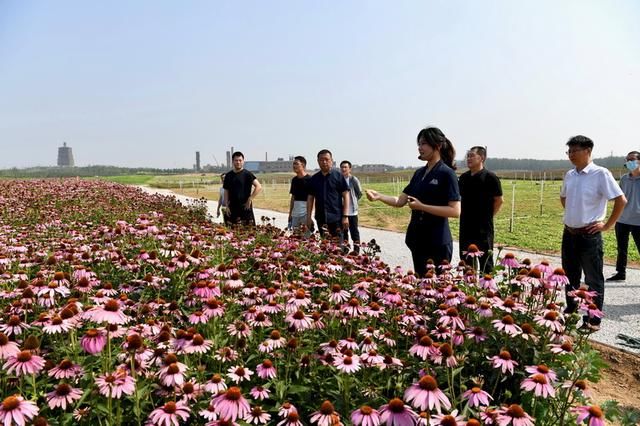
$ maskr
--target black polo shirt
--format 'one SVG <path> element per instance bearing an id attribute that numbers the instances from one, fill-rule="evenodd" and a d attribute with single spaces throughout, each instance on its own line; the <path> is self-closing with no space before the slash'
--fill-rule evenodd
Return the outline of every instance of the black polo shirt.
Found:
<path id="1" fill-rule="evenodd" d="M 341 174 L 337 169 L 331 169 L 326 176 L 320 171 L 314 174 L 308 182 L 309 194 L 315 197 L 315 217 L 317 222 L 321 224 L 328 223 L 334 223 L 342 221 L 342 194 L 350 189 Z"/>
<path id="2" fill-rule="evenodd" d="M 252 192 L 252 187 L 253 181 L 257 179 L 254 174 L 243 168 L 239 173 L 232 170 L 226 173 L 223 184 L 223 188 L 229 191 L 229 208 L 233 209 L 238 208 L 245 204 L 249 198 Z"/>
<path id="3" fill-rule="evenodd" d="M 417 170 L 402 192 L 417 199 L 424 204 L 439 206 L 446 206 L 451 201 L 460 201 L 460 195 L 457 178 L 455 172 L 440 160 L 427 174 L 427 166 Z M 412 210 L 410 223 L 407 230 L 406 243 L 410 248 L 422 245 L 442 245 L 451 243 L 452 239 L 447 218 L 433 215 L 423 211 Z"/>
<path id="4" fill-rule="evenodd" d="M 488 235 L 493 235 L 494 226 L 493 219 L 494 197 L 502 196 L 502 190 L 499 178 L 493 173 L 484 168 L 475 174 L 468 171 L 462 174 L 459 179 L 459 186 L 462 199 L 461 204 L 460 230 L 465 236 Z"/>

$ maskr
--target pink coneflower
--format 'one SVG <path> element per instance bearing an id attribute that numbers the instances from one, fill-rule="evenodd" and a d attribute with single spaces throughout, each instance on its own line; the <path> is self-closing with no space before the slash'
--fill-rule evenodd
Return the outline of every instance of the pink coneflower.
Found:
<path id="1" fill-rule="evenodd" d="M 252 331 L 250 326 L 246 323 L 242 321 L 236 321 L 227 327 L 227 330 L 231 336 L 235 336 L 240 338 L 247 338 L 250 336 Z"/>
<path id="2" fill-rule="evenodd" d="M 225 309 L 222 302 L 214 298 L 210 298 L 205 301 L 203 313 L 209 317 L 209 318 L 220 317 L 224 316 Z"/>
<path id="3" fill-rule="evenodd" d="M 363 405 L 363 406 L 356 410 L 351 413 L 351 420 L 354 426 L 378 426 L 380 423 L 380 415 L 378 411 L 367 405 Z"/>
<path id="4" fill-rule="evenodd" d="M 258 425 L 267 424 L 270 420 L 272 415 L 262 410 L 261 406 L 255 406 L 251 408 L 251 411 L 242 419 L 246 422 L 250 424 L 254 424 Z"/>
<path id="5" fill-rule="evenodd" d="M 486 332 L 482 327 L 477 326 L 470 329 L 467 333 L 468 337 L 473 339 L 475 343 L 479 343 L 485 341 L 488 337 L 487 333 Z"/>
<path id="6" fill-rule="evenodd" d="M 473 387 L 462 394 L 462 398 L 468 401 L 470 407 L 490 406 L 489 400 L 493 399 L 491 395 L 483 390 L 479 387 Z"/>
<path id="7" fill-rule="evenodd" d="M 290 412 L 283 420 L 277 423 L 277 426 L 303 426 L 303 424 L 300 420 L 300 415 L 296 412 Z"/>
<path id="8" fill-rule="evenodd" d="M 429 425 L 438 426 L 464 426 L 467 424 L 462 416 L 458 416 L 458 410 L 454 410 L 449 414 L 442 414 L 434 415 L 430 420 Z"/>
<path id="9" fill-rule="evenodd" d="M 27 375 L 36 375 L 44 368 L 45 362 L 43 358 L 33 354 L 28 350 L 24 350 L 8 358 L 3 367 L 9 375 L 14 372 L 17 377 Z"/>
<path id="10" fill-rule="evenodd" d="M 271 327 L 273 324 L 269 317 L 264 313 L 262 312 L 258 312 L 253 318 L 248 320 L 249 324 L 253 327 Z"/>
<path id="11" fill-rule="evenodd" d="M 289 414 L 293 413 L 297 413 L 297 408 L 292 404 L 290 402 L 286 401 L 281 405 L 279 409 L 278 414 L 281 418 L 286 418 Z"/>
<path id="12" fill-rule="evenodd" d="M 573 346 L 571 341 L 567 340 L 560 344 L 551 344 L 547 346 L 549 347 L 551 352 L 555 354 L 565 354 L 572 353 L 573 351 Z"/>
<path id="13" fill-rule="evenodd" d="M 266 358 L 262 363 L 258 365 L 256 369 L 258 377 L 265 380 L 271 379 L 276 377 L 277 373 L 272 361 Z"/>
<path id="14" fill-rule="evenodd" d="M 514 254 L 512 253 L 506 253 L 504 257 L 499 261 L 502 266 L 506 266 L 512 268 L 519 268 L 520 264 L 516 259 Z"/>
<path id="15" fill-rule="evenodd" d="M 6 323 L 0 324 L 0 332 L 4 333 L 8 336 L 21 334 L 25 330 L 30 329 L 30 326 L 23 322 L 18 315 L 11 315 Z"/>
<path id="16" fill-rule="evenodd" d="M 180 386 L 184 384 L 185 374 L 188 368 L 185 364 L 177 362 L 173 362 L 159 370 L 158 376 L 163 386 L 171 387 L 176 386 Z"/>
<path id="17" fill-rule="evenodd" d="M 554 310 L 546 310 L 546 313 L 543 315 L 538 315 L 534 317 L 535 323 L 541 326 L 548 328 L 553 331 L 557 332 L 561 332 L 564 330 L 563 319 L 562 314 Z"/>
<path id="18" fill-rule="evenodd" d="M 268 339 L 267 340 L 272 349 L 278 349 L 284 347 L 286 343 L 286 339 L 280 335 L 282 334 L 277 330 L 272 330 Z"/>
<path id="19" fill-rule="evenodd" d="M 210 380 L 205 384 L 205 390 L 215 395 L 216 395 L 227 390 L 227 386 L 222 376 L 218 374 L 214 374 Z"/>
<path id="20" fill-rule="evenodd" d="M 437 381 L 431 375 L 425 375 L 420 380 L 409 387 L 404 394 L 404 399 L 414 407 L 423 411 L 429 409 L 430 411 L 434 409 L 439 413 L 441 412 L 441 405 L 447 409 L 451 409 L 451 403 L 447 397 L 438 387 Z"/>
<path id="21" fill-rule="evenodd" d="M 164 426 L 177 426 L 182 421 L 187 421 L 190 415 L 190 409 L 184 402 L 180 401 L 177 402 L 169 401 L 161 407 L 157 408 L 151 412 L 148 418 L 149 423 L 153 425 Z"/>
<path id="22" fill-rule="evenodd" d="M 586 311 L 587 316 L 590 318 L 602 318 L 604 317 L 604 313 L 593 303 L 588 303 L 584 305 L 581 308 Z"/>
<path id="23" fill-rule="evenodd" d="M 493 276 L 489 274 L 485 274 L 479 279 L 478 284 L 482 289 L 486 289 L 494 291 L 497 291 L 498 289 L 496 282 Z"/>
<path id="24" fill-rule="evenodd" d="M 14 423 L 19 426 L 24 426 L 28 420 L 33 419 L 38 414 L 39 410 L 36 404 L 30 401 L 25 401 L 23 397 L 16 395 L 5 398 L 0 406 L 0 422 L 5 426 L 12 426 Z"/>
<path id="25" fill-rule="evenodd" d="M 505 332 L 508 336 L 516 336 L 522 332 L 521 328 L 517 325 L 516 325 L 514 320 L 511 315 L 506 315 L 500 320 L 493 320 L 492 323 L 497 330 Z"/>
<path id="26" fill-rule="evenodd" d="M 554 382 L 557 380 L 557 376 L 555 372 L 545 365 L 541 364 L 540 365 L 526 366 L 525 371 L 533 376 L 533 375 L 537 374 L 541 374 L 547 378 L 549 382 Z"/>
<path id="27" fill-rule="evenodd" d="M 467 250 L 462 252 L 464 257 L 469 257 L 473 258 L 476 257 L 480 257 L 484 255 L 484 252 L 480 250 L 476 244 L 470 244 L 467 249 Z"/>
<path id="28" fill-rule="evenodd" d="M 7 336 L 4 333 L 0 332 L 0 360 L 5 360 L 12 356 L 17 355 L 20 351 L 19 347 L 17 343 L 9 340 Z"/>
<path id="29" fill-rule="evenodd" d="M 115 324 L 119 325 L 127 323 L 130 319 L 130 318 L 120 310 L 120 305 L 118 301 L 113 299 L 109 299 L 101 306 L 97 306 L 92 308 L 85 313 L 92 320 L 99 323 L 106 322 L 109 324 Z"/>
<path id="30" fill-rule="evenodd" d="M 579 406 L 572 409 L 572 412 L 578 414 L 576 421 L 577 424 L 586 423 L 590 426 L 605 426 L 605 418 L 604 414 L 602 410 L 599 406 Z"/>
<path id="31" fill-rule="evenodd" d="M 235 361 L 238 357 L 238 352 L 229 347 L 224 347 L 219 349 L 218 349 L 214 355 L 214 359 L 216 359 L 224 362 L 228 362 Z"/>
<path id="32" fill-rule="evenodd" d="M 268 389 L 261 386 L 255 386 L 250 390 L 250 394 L 253 399 L 259 400 L 263 400 L 269 398 L 270 393 Z"/>
<path id="33" fill-rule="evenodd" d="M 199 324 L 205 324 L 209 321 L 209 317 L 201 311 L 196 311 L 189 315 L 188 320 L 189 323 L 194 325 Z"/>
<path id="34" fill-rule="evenodd" d="M 211 348 L 214 343 L 210 340 L 205 339 L 200 333 L 196 333 L 193 337 L 183 348 L 184 353 L 188 354 L 197 353 L 207 353 Z"/>
<path id="35" fill-rule="evenodd" d="M 92 355 L 100 353 L 104 348 L 107 342 L 107 339 L 103 332 L 96 329 L 89 329 L 81 339 L 80 343 L 84 351 Z"/>
<path id="36" fill-rule="evenodd" d="M 514 366 L 517 366 L 519 364 L 517 362 L 512 360 L 509 352 L 503 349 L 498 355 L 491 357 L 487 358 L 492 361 L 493 368 L 500 368 L 504 375 L 507 371 L 511 374 L 515 373 L 514 372 Z"/>
<path id="37" fill-rule="evenodd" d="M 438 324 L 445 326 L 449 326 L 454 330 L 459 329 L 464 330 L 465 326 L 464 322 L 459 316 L 458 310 L 454 307 L 451 307 L 446 310 L 446 314 L 439 318 Z"/>
<path id="38" fill-rule="evenodd" d="M 542 396 L 544 398 L 550 397 L 555 397 L 555 391 L 553 387 L 549 382 L 546 376 L 542 374 L 533 374 L 533 375 L 523 380 L 520 387 L 525 391 L 534 392 L 536 397 Z"/>
<path id="39" fill-rule="evenodd" d="M 563 268 L 556 268 L 551 275 L 548 276 L 547 280 L 551 283 L 558 285 L 565 285 L 569 284 L 569 280 Z"/>
<path id="40" fill-rule="evenodd" d="M 311 317 L 300 310 L 293 313 L 286 316 L 285 321 L 289 326 L 294 328 L 297 331 L 305 330 L 311 328 L 313 324 Z"/>
<path id="41" fill-rule="evenodd" d="M 197 382 L 191 380 L 184 383 L 181 388 L 177 389 L 176 392 L 177 395 L 181 396 L 181 400 L 185 403 L 192 401 L 197 401 L 202 395 L 204 390 L 202 385 Z"/>
<path id="42" fill-rule="evenodd" d="M 250 412 L 250 407 L 246 399 L 242 395 L 240 388 L 236 387 L 231 387 L 225 392 L 220 394 L 213 399 L 214 410 L 221 418 L 233 421 L 239 418 L 242 419 Z"/>
<path id="43" fill-rule="evenodd" d="M 360 359 L 356 354 L 351 356 L 337 356 L 334 360 L 333 365 L 341 372 L 349 374 L 354 373 L 361 369 Z"/>
<path id="44" fill-rule="evenodd" d="M 402 361 L 400 359 L 393 357 L 389 355 L 385 355 L 387 356 L 384 356 L 382 362 L 376 365 L 379 369 L 383 370 L 387 368 L 395 368 L 399 369 L 403 367 Z"/>
<path id="45" fill-rule="evenodd" d="M 72 324 L 67 320 L 63 320 L 59 315 L 55 315 L 44 325 L 43 329 L 44 333 L 49 334 L 55 334 L 64 333 L 68 331 L 73 328 L 73 324 Z"/>
<path id="46" fill-rule="evenodd" d="M 119 370 L 114 373 L 109 373 L 96 377 L 95 382 L 99 389 L 100 394 L 106 397 L 111 397 L 116 399 L 120 399 L 124 393 L 124 395 L 132 395 L 135 390 L 135 379 L 127 374 L 126 370 Z"/>
<path id="47" fill-rule="evenodd" d="M 82 377 L 84 374 L 84 369 L 78 364 L 74 364 L 70 359 L 64 359 L 56 366 L 49 370 L 48 375 L 57 379 L 73 379 Z"/>
<path id="48" fill-rule="evenodd" d="M 252 375 L 254 374 L 252 370 L 241 366 L 232 366 L 227 370 L 228 372 L 227 376 L 235 383 L 239 383 L 243 381 L 249 381 Z"/>
<path id="49" fill-rule="evenodd" d="M 412 409 L 407 407 L 401 399 L 397 398 L 393 398 L 386 404 L 380 407 L 380 421 L 388 426 L 408 426 L 415 425 L 418 419 L 418 415 Z"/>
<path id="50" fill-rule="evenodd" d="M 73 403 L 81 398 L 83 393 L 81 389 L 71 387 L 71 386 L 65 383 L 61 383 L 63 384 L 58 385 L 55 390 L 47 394 L 46 398 L 49 408 L 53 410 L 57 407 L 61 407 L 63 411 L 67 409 L 67 404 L 71 405 Z"/>
<path id="51" fill-rule="evenodd" d="M 520 405 L 513 404 L 508 407 L 504 407 L 499 410 L 498 411 L 497 421 L 499 426 L 505 426 L 509 425 L 516 426 L 535 426 L 535 420 L 525 412 Z"/>
<path id="52" fill-rule="evenodd" d="M 320 426 L 341 426 L 340 418 L 339 414 L 335 410 L 333 405 L 330 401 L 326 400 L 321 404 L 320 409 L 312 414 L 310 420 L 311 423 L 316 423 Z"/>

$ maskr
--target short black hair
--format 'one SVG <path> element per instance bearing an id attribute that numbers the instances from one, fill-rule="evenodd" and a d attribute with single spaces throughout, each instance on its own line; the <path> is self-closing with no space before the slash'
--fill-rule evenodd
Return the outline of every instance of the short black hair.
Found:
<path id="1" fill-rule="evenodd" d="M 245 158 L 243 153 L 239 151 L 237 151 L 232 154 L 232 159 L 234 159 L 238 157 L 242 157 L 243 159 Z"/>
<path id="2" fill-rule="evenodd" d="M 343 160 L 340 164 L 341 167 L 343 165 L 346 164 L 350 167 L 348 168 L 352 168 L 352 164 L 351 162 L 347 160 Z"/>
<path id="3" fill-rule="evenodd" d="M 318 158 L 322 155 L 329 154 L 331 158 L 332 156 L 332 152 L 327 149 L 323 149 L 318 152 L 317 157 Z"/>
<path id="4" fill-rule="evenodd" d="M 640 152 L 633 150 L 635 151 L 630 151 L 627 155 L 627 156 L 632 155 L 633 155 L 637 158 L 635 159 L 640 159 Z"/>
<path id="5" fill-rule="evenodd" d="M 304 166 L 306 166 L 307 162 L 305 158 L 306 157 L 300 156 L 295 156 L 294 159 L 294 161 L 299 161 Z"/>
<path id="6" fill-rule="evenodd" d="M 469 149 L 470 152 L 474 152 L 479 155 L 483 158 L 483 161 L 486 160 L 487 156 L 487 151 L 486 147 L 478 146 L 474 146 Z"/>
<path id="7" fill-rule="evenodd" d="M 594 145 L 593 141 L 589 138 L 585 136 L 581 135 L 577 135 L 570 138 L 566 144 L 568 147 L 577 146 L 581 148 L 587 148 L 592 150 Z"/>

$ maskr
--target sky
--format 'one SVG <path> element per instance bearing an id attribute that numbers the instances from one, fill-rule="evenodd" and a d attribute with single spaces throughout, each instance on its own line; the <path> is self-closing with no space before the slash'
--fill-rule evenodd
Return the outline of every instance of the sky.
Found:
<path id="1" fill-rule="evenodd" d="M 354 1 L 348 0 L 198 1 L 140 0 L 134 1 L 0 0 L 0 168 L 56 165 L 57 149 L 65 141 L 73 150 L 76 166 L 101 165 L 171 168 L 193 167 L 196 151 L 200 151 L 202 164 L 225 164 L 225 152 L 233 147 L 244 152 L 247 162 L 303 154 L 313 166 L 319 149 L 329 148 L 337 161 L 347 159 L 355 164 L 378 163 L 417 167 L 416 134 L 426 126 L 439 126 L 455 146 L 459 159 L 470 146 L 487 145 L 489 157 L 563 159 L 567 139 L 584 133 L 595 141 L 594 157 L 621 155 L 640 148 L 640 24 L 639 0 L 530 0 Z"/>

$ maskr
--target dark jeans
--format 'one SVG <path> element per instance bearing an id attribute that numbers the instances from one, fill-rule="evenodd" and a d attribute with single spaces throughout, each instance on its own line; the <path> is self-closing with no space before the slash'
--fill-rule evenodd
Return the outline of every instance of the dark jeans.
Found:
<path id="1" fill-rule="evenodd" d="M 246 209 L 242 206 L 238 207 L 232 207 L 229 209 L 230 213 L 228 217 L 226 218 L 225 223 L 230 225 L 234 225 L 255 226 L 256 224 L 253 210 L 252 208 Z"/>
<path id="2" fill-rule="evenodd" d="M 640 226 L 624 224 L 618 222 L 615 226 L 615 232 L 617 244 L 617 255 L 616 268 L 617 272 L 623 275 L 626 275 L 626 270 L 628 255 L 629 234 L 631 234 L 634 240 L 638 252 L 640 253 Z"/>
<path id="3" fill-rule="evenodd" d="M 591 234 L 573 234 L 565 229 L 563 233 L 562 242 L 562 266 L 570 283 L 565 288 L 566 292 L 579 288 L 582 272 L 584 272 L 586 284 L 590 290 L 597 292 L 594 302 L 598 309 L 602 310 L 604 298 L 605 282 L 603 272 L 603 242 L 601 233 Z M 576 312 L 578 309 L 578 305 L 574 299 L 566 294 L 567 312 Z M 600 319 L 595 317 L 590 319 L 585 316 L 584 321 L 595 325 L 600 324 Z"/>
<path id="4" fill-rule="evenodd" d="M 347 216 L 349 221 L 349 229 L 344 232 L 344 241 L 346 244 L 349 240 L 349 233 L 353 241 L 354 246 L 353 248 L 356 253 L 359 253 L 360 240 L 360 236 L 358 228 L 358 215 L 352 216 Z"/>
<path id="5" fill-rule="evenodd" d="M 340 222 L 324 223 L 316 218 L 318 229 L 321 237 L 325 237 L 325 232 L 328 232 L 329 236 L 333 238 L 337 238 L 340 244 L 342 244 L 344 236 L 343 235 L 342 223 Z"/>
<path id="6" fill-rule="evenodd" d="M 440 246 L 418 247 L 410 248 L 415 272 L 418 277 L 425 277 L 427 270 L 427 260 L 432 259 L 436 267 L 438 267 L 444 259 L 450 262 L 452 257 L 453 245 L 451 242 Z"/>
<path id="7" fill-rule="evenodd" d="M 486 274 L 492 274 L 494 266 L 493 251 L 493 244 L 485 240 L 471 238 L 466 240 L 460 239 L 459 252 L 460 259 L 464 260 L 467 265 L 474 266 L 474 258 L 466 256 L 462 253 L 467 251 L 470 244 L 475 244 L 480 251 L 484 252 L 483 256 L 478 257 L 478 268 Z"/>

